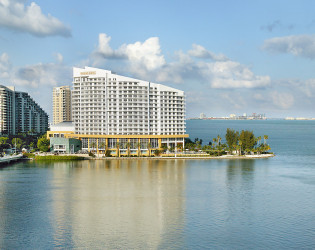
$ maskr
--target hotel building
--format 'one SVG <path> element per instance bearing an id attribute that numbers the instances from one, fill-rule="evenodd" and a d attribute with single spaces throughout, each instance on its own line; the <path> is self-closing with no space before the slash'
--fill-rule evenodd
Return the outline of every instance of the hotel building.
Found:
<path id="1" fill-rule="evenodd" d="M 14 87 L 7 87 L 0 84 L 0 134 L 5 135 L 14 135 L 20 133 L 32 132 L 33 133 L 45 133 L 48 129 L 48 116 L 46 112 L 30 97 L 28 93 L 24 92 L 15 91 Z"/>
<path id="2" fill-rule="evenodd" d="M 112 155 L 122 155 L 126 154 L 135 155 L 150 155 L 153 150 L 164 148 L 184 148 L 184 138 L 189 136 L 185 134 L 185 97 L 184 92 L 173 88 L 162 85 L 119 75 L 107 70 L 86 67 L 84 68 L 73 68 L 72 112 L 72 118 L 74 126 L 74 133 L 65 133 L 63 136 L 70 138 L 74 137 L 82 140 L 82 149 L 98 152 L 109 149 Z M 51 132 L 48 136 L 53 137 L 56 132 Z"/>
<path id="3" fill-rule="evenodd" d="M 69 86 L 62 86 L 60 87 L 54 87 L 53 90 L 53 124 L 56 124 L 61 122 L 65 122 L 72 121 L 71 104 L 71 90 Z"/>

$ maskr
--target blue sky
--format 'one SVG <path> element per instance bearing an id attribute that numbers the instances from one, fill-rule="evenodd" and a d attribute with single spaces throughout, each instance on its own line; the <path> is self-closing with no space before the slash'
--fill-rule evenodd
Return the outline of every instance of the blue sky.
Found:
<path id="1" fill-rule="evenodd" d="M 315 30 L 314 1 L 229 1 L 225 0 L 215 1 L 162 1 L 96 1 L 62 0 L 46 1 L 0 0 L 0 85 L 15 86 L 17 90 L 26 91 L 51 115 L 52 107 L 52 90 L 53 86 L 71 85 L 73 66 L 91 66 L 107 69 L 132 77 L 168 85 L 185 91 L 187 98 L 187 117 L 199 116 L 202 111 L 208 116 L 226 116 L 230 114 L 257 113 L 264 113 L 269 117 L 315 117 Z"/>

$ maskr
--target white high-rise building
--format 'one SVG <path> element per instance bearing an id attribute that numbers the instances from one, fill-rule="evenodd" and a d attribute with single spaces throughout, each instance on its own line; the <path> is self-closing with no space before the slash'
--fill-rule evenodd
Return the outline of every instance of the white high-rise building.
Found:
<path id="1" fill-rule="evenodd" d="M 184 148 L 184 138 L 189 136 L 185 132 L 185 96 L 183 91 L 163 85 L 149 82 L 119 75 L 107 70 L 100 69 L 89 67 L 73 69 L 72 112 L 72 118 L 75 129 L 75 133 L 67 137 L 75 137 L 82 140 L 82 149 L 102 151 L 106 148 L 111 149 L 112 154 L 124 154 L 127 147 L 131 150 L 130 154 L 139 154 L 141 148 L 141 154 L 150 154 L 151 150 L 164 147 L 171 148 Z"/>
<path id="2" fill-rule="evenodd" d="M 185 134 L 185 97 L 184 92 L 179 90 L 162 85 L 135 79 L 115 74 L 110 71 L 87 67 L 85 69 L 75 68 L 73 74 L 74 79 L 72 104 L 73 108 L 73 119 L 76 133 L 80 134 L 99 135 L 176 135 Z"/>

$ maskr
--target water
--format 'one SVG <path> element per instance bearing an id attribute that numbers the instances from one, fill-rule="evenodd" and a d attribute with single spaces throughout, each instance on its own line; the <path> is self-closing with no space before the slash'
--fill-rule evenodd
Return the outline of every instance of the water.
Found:
<path id="1" fill-rule="evenodd" d="M 315 121 L 188 121 L 187 129 L 192 138 L 199 137 L 206 143 L 219 134 L 223 139 L 227 126 L 236 130 L 247 129 L 253 130 L 256 136 L 267 134 L 273 151 L 277 156 L 271 159 L 229 160 L 112 160 L 48 163 L 18 163 L 0 170 L 0 249 L 50 249 L 54 248 L 129 249 L 265 249 L 315 249 Z"/>

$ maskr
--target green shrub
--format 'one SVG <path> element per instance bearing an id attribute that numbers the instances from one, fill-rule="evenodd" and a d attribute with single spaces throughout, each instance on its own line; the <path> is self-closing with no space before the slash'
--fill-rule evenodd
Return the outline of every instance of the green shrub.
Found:
<path id="1" fill-rule="evenodd" d="M 28 158 L 35 158 L 35 154 L 31 153 L 24 153 L 23 155 Z"/>
<path id="2" fill-rule="evenodd" d="M 108 148 L 105 152 L 105 157 L 111 157 L 110 149 L 109 151 Z"/>
<path id="3" fill-rule="evenodd" d="M 95 154 L 90 151 L 88 155 L 91 157 L 95 157 Z"/>
<path id="4" fill-rule="evenodd" d="M 35 160 L 62 160 L 60 161 L 67 160 L 81 160 L 85 159 L 84 157 L 76 156 L 68 156 L 52 155 L 49 155 L 45 156 L 35 156 Z"/>

